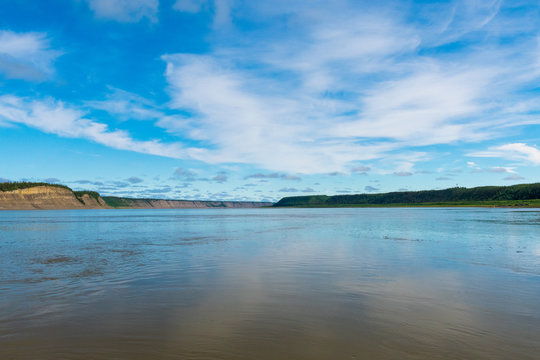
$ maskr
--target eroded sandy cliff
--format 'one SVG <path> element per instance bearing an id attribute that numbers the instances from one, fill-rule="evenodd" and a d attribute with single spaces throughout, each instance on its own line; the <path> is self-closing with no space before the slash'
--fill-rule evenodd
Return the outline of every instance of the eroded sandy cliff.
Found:
<path id="1" fill-rule="evenodd" d="M 138 199 L 111 197 L 101 197 L 97 192 L 74 192 L 66 187 L 41 185 L 21 189 L 6 191 L 0 191 L 0 210 L 66 209 L 100 209 L 121 208 L 144 209 L 171 209 L 194 208 L 254 208 L 271 205 L 270 203 L 255 202 L 213 201 L 166 200 L 164 199 Z"/>
<path id="2" fill-rule="evenodd" d="M 105 197 L 105 199 L 118 208 L 159 209 L 171 209 L 194 208 L 255 208 L 272 205 L 270 203 L 258 202 L 236 201 L 202 201 L 180 200 L 152 199 L 140 199 L 118 198 L 113 198 Z"/>
<path id="3" fill-rule="evenodd" d="M 29 188 L 10 191 L 0 191 L 0 210 L 18 210 L 41 209 L 94 209 L 109 208 L 100 196 L 96 199 L 86 194 L 83 195 L 78 199 L 70 189 L 57 187 L 45 186 L 38 186 Z"/>

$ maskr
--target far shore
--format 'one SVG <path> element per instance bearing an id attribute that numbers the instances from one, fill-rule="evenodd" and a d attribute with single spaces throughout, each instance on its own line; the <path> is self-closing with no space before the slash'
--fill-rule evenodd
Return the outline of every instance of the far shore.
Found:
<path id="1" fill-rule="evenodd" d="M 532 199 L 534 200 L 520 201 L 487 201 L 465 202 L 436 202 L 414 203 L 377 204 L 317 204 L 309 205 L 305 204 L 301 205 L 285 206 L 274 205 L 273 207 L 280 208 L 358 208 L 416 208 L 420 207 L 424 208 L 437 207 L 456 207 L 495 208 L 540 208 L 540 199 Z"/>

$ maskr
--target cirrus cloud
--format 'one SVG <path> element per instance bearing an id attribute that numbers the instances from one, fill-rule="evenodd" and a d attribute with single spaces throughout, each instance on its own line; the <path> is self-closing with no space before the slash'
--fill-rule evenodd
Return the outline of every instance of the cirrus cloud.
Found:
<path id="1" fill-rule="evenodd" d="M 534 165 L 540 165 L 540 150 L 533 146 L 528 145 L 524 143 L 512 143 L 503 145 L 500 146 L 492 147 L 486 151 L 473 152 L 468 155 L 478 157 L 492 157 L 503 158 L 511 160 L 515 160 L 528 163 Z"/>
<path id="2" fill-rule="evenodd" d="M 54 73 L 53 62 L 63 53 L 51 48 L 50 41 L 46 34 L 33 32 L 29 33 L 19 33 L 4 30 L 0 32 L 0 73 L 9 78 L 22 79 L 36 81 L 44 80 L 51 77 Z"/>
<path id="3" fill-rule="evenodd" d="M 30 100 L 15 96 L 5 95 L 0 97 L 0 123 L 24 125 L 48 133 L 70 138 L 83 138 L 112 148 L 175 158 L 183 158 L 185 151 L 179 144 L 166 144 L 156 140 L 136 140 L 127 132 L 123 130 L 111 130 L 107 124 L 92 120 L 85 117 L 85 113 L 80 110 L 67 106 L 62 102 L 53 99 L 41 100 Z"/>

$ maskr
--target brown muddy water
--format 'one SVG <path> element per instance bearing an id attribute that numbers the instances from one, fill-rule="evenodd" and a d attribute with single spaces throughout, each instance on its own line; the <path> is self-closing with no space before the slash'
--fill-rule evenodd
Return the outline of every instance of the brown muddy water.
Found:
<path id="1" fill-rule="evenodd" d="M 482 209 L 436 209 L 301 209 L 8 211 L 0 212 L 0 359 L 392 359 L 540 359 L 540 210 Z"/>

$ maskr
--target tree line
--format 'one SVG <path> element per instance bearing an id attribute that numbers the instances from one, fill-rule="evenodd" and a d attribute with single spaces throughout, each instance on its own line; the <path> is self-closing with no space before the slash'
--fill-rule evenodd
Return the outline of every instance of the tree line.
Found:
<path id="1" fill-rule="evenodd" d="M 322 195 L 286 197 L 277 202 L 274 206 L 328 206 L 351 205 L 374 205 L 397 204 L 415 204 L 428 203 L 461 202 L 495 201 L 514 200 L 523 200 L 540 199 L 540 183 L 534 183 L 532 184 L 523 184 L 508 186 L 486 186 L 471 188 L 457 187 L 441 190 L 405 191 L 374 194 L 339 195 L 331 196 Z"/>

